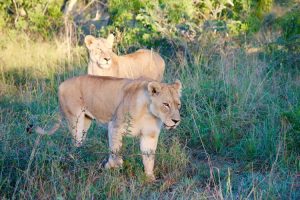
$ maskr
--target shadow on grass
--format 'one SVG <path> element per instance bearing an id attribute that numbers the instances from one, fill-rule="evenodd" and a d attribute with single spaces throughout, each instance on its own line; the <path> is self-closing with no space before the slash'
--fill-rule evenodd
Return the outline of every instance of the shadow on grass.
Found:
<path id="1" fill-rule="evenodd" d="M 47 179 L 52 176 L 51 171 L 47 166 L 56 166 L 59 170 L 79 173 L 80 169 L 94 167 L 98 166 L 107 155 L 103 155 L 93 152 L 107 152 L 107 143 L 106 130 L 93 123 L 89 131 L 89 139 L 83 147 L 78 149 L 73 146 L 70 134 L 65 123 L 62 126 L 53 136 L 40 136 L 35 133 L 30 134 L 26 132 L 26 126 L 31 123 L 43 126 L 51 126 L 55 120 L 56 113 L 59 113 L 57 95 L 57 89 L 60 83 L 73 76 L 84 74 L 84 70 L 78 66 L 63 73 L 56 73 L 49 77 L 39 78 L 35 77 L 33 69 L 15 69 L 2 72 L 2 76 L 0 80 L 5 80 L 6 84 L 15 88 L 14 92 L 5 94 L 0 97 L 0 126 L 1 130 L 0 143 L 0 167 L 1 175 L 0 192 L 2 197 L 10 198 L 14 194 L 18 194 L 23 190 L 27 188 L 32 179 Z M 28 174 L 25 173 L 28 167 Z M 35 143 L 39 140 L 38 144 Z M 29 173 L 30 177 L 27 177 Z"/>

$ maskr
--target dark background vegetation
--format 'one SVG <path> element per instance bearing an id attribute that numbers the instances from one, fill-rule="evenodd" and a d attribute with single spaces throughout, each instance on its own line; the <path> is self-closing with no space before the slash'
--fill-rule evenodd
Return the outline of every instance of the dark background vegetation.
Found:
<path id="1" fill-rule="evenodd" d="M 134 0 L 130 1 L 114 0 L 109 1 L 15 0 L 2 0 L 0 4 L 0 172 L 0 194 L 2 199 L 18 198 L 27 199 L 104 199 L 108 198 L 205 199 L 300 199 L 300 182 L 300 75 L 300 3 L 296 0 L 202 0 Z M 182 123 L 175 131 L 162 130 L 156 160 L 155 173 L 158 179 L 155 183 L 147 183 L 143 174 L 137 139 L 124 139 L 124 152 L 125 163 L 123 169 L 107 171 L 100 168 L 100 163 L 108 154 L 106 128 L 95 123 L 89 132 L 85 145 L 78 149 L 72 146 L 70 135 L 65 125 L 54 136 L 41 136 L 26 133 L 26 124 L 32 123 L 47 127 L 52 125 L 58 112 L 57 87 L 64 79 L 86 73 L 88 55 L 82 41 L 85 35 L 89 34 L 99 37 L 105 37 L 112 32 L 116 38 L 114 49 L 118 54 L 126 54 L 141 48 L 152 48 L 160 53 L 166 62 L 165 82 L 172 82 L 177 77 L 184 85 L 182 101 Z"/>

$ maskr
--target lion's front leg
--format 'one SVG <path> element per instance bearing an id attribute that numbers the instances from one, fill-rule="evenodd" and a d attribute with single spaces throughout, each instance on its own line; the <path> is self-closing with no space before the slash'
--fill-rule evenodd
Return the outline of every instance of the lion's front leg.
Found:
<path id="1" fill-rule="evenodd" d="M 107 162 L 104 166 L 108 169 L 112 168 L 121 167 L 123 163 L 123 159 L 122 158 L 120 154 L 119 156 L 119 152 L 122 146 L 122 134 L 121 130 L 115 127 L 113 122 L 109 122 L 108 125 L 108 133 L 109 143 L 110 153 L 111 151 L 109 158 Z"/>
<path id="2" fill-rule="evenodd" d="M 152 133 L 146 134 L 141 136 L 140 143 L 140 148 L 142 153 L 142 157 L 144 168 L 145 173 L 148 178 L 153 181 L 154 180 L 155 180 L 154 172 L 153 171 L 155 159 L 155 153 L 157 146 L 158 139 L 159 133 L 153 132 Z"/>

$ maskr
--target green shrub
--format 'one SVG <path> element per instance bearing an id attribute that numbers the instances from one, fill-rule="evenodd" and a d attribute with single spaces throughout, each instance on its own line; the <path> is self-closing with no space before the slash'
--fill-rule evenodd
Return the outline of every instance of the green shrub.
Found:
<path id="1" fill-rule="evenodd" d="M 58 31 L 62 24 L 62 13 L 60 10 L 63 1 L 61 0 L 47 1 L 49 0 L 31 0 L 33 1 L 22 0 L 10 1 L 6 0 L 1 2 L 0 3 L 0 27 L 8 27 L 13 28 L 30 33 L 38 34 L 45 38 L 51 37 Z"/>
<path id="2" fill-rule="evenodd" d="M 163 37 L 167 37 L 170 38 L 175 36 L 178 32 L 176 26 L 186 22 L 192 18 L 194 11 L 193 1 L 190 0 L 186 1 L 181 0 L 181 1 L 166 0 L 158 1 L 142 1 L 136 0 L 128 2 L 113 0 L 109 2 L 109 12 L 111 16 L 111 24 L 106 29 L 106 31 L 118 31 L 121 33 L 122 43 L 126 45 L 130 45 L 136 43 L 143 45 L 153 45 L 156 39 Z"/>
<path id="3" fill-rule="evenodd" d="M 299 62 L 300 52 L 300 13 L 299 6 L 296 6 L 284 15 L 276 19 L 275 18 L 274 30 L 280 31 L 282 34 L 274 41 L 270 43 L 266 46 L 266 52 L 268 56 L 273 58 L 272 61 L 273 65 L 277 67 L 285 66 L 287 68 L 300 68 Z"/>

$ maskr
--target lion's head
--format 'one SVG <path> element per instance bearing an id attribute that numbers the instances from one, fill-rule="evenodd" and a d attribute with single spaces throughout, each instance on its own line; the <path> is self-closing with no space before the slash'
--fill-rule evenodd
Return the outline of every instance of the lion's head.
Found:
<path id="1" fill-rule="evenodd" d="M 176 128 L 180 122 L 180 115 L 179 111 L 181 104 L 180 98 L 182 85 L 180 81 L 178 80 L 177 79 L 175 83 L 170 85 L 156 82 L 152 82 L 148 83 L 148 92 L 150 96 L 151 101 L 150 104 L 150 110 L 152 114 L 161 119 L 163 123 L 167 129 Z"/>
<path id="2" fill-rule="evenodd" d="M 90 58 L 91 61 L 96 64 L 100 67 L 104 69 L 107 69 L 111 67 L 112 61 L 112 53 L 113 55 L 112 49 L 113 45 L 114 37 L 111 33 L 107 38 L 108 39 L 102 38 L 96 38 L 90 35 L 87 35 L 85 38 L 85 43 L 88 49 Z"/>

